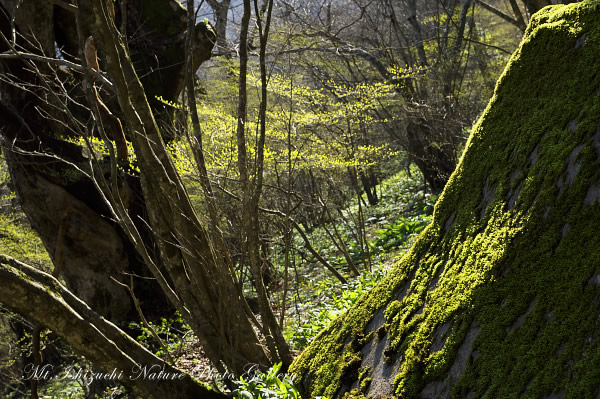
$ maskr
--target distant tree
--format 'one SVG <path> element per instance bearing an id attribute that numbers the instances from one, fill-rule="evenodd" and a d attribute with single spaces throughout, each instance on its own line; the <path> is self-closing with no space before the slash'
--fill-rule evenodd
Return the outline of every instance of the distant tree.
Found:
<path id="1" fill-rule="evenodd" d="M 307 2 L 284 1 L 278 15 L 282 31 L 292 32 L 288 46 L 282 51 L 305 55 L 297 60 L 312 80 L 312 85 L 330 90 L 338 85 L 351 85 L 361 83 L 384 83 L 394 87 L 400 108 L 383 104 L 377 112 L 386 123 L 380 123 L 376 130 L 409 154 L 409 159 L 419 166 L 432 192 L 440 192 L 455 167 L 460 147 L 465 137 L 464 130 L 481 110 L 491 90 L 493 78 L 489 71 L 490 57 L 485 56 L 486 46 L 478 36 L 481 28 L 477 26 L 475 2 L 470 0 L 460 2 L 431 0 L 420 2 L 409 0 L 394 2 L 379 0 L 374 2 L 352 1 L 332 2 L 320 0 L 314 0 Z M 377 182 L 371 170 L 358 171 L 366 193 Z M 475 84 L 484 88 L 483 92 L 466 88 Z M 481 78 L 475 77 L 475 71 L 481 72 Z"/>

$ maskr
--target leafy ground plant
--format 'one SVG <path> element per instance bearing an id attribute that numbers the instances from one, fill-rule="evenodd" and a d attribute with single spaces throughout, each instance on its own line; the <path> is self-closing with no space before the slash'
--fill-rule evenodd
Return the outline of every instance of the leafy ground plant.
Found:
<path id="1" fill-rule="evenodd" d="M 281 367 L 281 363 L 277 363 L 265 372 L 256 372 L 247 377 L 247 379 L 242 376 L 238 380 L 234 382 L 238 387 L 233 393 L 233 397 L 237 399 L 300 399 L 300 394 L 292 382 L 292 378 L 288 375 L 279 373 Z"/>
<path id="2" fill-rule="evenodd" d="M 308 309 L 308 321 L 304 323 L 289 325 L 287 337 L 290 341 L 294 349 L 301 350 L 305 348 L 320 331 L 330 324 L 330 322 L 353 305 L 361 296 L 372 288 L 386 275 L 386 271 L 383 267 L 372 272 L 367 272 L 346 284 L 341 285 L 332 280 L 321 281 L 317 287 L 313 287 L 318 297 L 323 299 L 310 302 L 303 305 Z"/>

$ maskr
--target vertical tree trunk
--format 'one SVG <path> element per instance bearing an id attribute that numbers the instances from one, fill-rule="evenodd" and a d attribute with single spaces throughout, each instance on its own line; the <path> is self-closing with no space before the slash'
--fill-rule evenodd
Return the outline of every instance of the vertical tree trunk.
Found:
<path id="1" fill-rule="evenodd" d="M 418 120 L 407 125 L 408 147 L 408 151 L 414 163 L 418 166 L 431 190 L 434 193 L 440 193 L 456 166 L 456 143 L 452 142 L 452 134 L 439 134 L 431 129 L 424 120 Z M 440 139 L 436 145 L 436 138 Z"/>
<path id="2" fill-rule="evenodd" d="M 140 167 L 142 188 L 148 204 L 148 216 L 160 253 L 160 259 L 152 262 L 148 258 L 148 266 L 167 291 L 172 292 L 170 298 L 185 320 L 193 328 L 209 358 L 218 369 L 223 361 L 234 373 L 241 374 L 249 361 L 265 366 L 269 361 L 246 316 L 245 309 L 230 268 L 223 266 L 210 238 L 199 220 L 162 139 L 143 89 L 123 44 L 119 42 L 114 24 L 106 19 L 103 0 L 96 0 L 92 3 L 95 20 L 94 26 L 98 36 L 105 45 L 107 69 L 114 81 L 119 102 L 129 129 L 134 132 L 133 143 Z M 156 266 L 157 261 L 164 265 L 172 284 L 165 280 Z"/>
<path id="3" fill-rule="evenodd" d="M 266 137 L 267 79 L 266 58 L 266 47 L 269 33 L 273 2 L 268 0 L 265 4 L 265 9 L 259 10 L 258 3 L 254 0 L 254 6 L 259 34 L 260 46 L 261 94 L 259 113 L 258 139 L 256 145 L 256 156 L 254 165 L 250 165 L 247 155 L 246 140 L 246 105 L 247 101 L 246 82 L 248 55 L 248 29 L 251 12 L 251 4 L 249 0 L 244 0 L 244 9 L 240 37 L 240 70 L 237 137 L 238 147 L 238 162 L 242 191 L 242 209 L 243 219 L 242 234 L 243 252 L 253 274 L 255 287 L 257 292 L 263 332 L 272 358 L 283 362 L 286 369 L 291 363 L 292 359 L 289 348 L 271 307 L 263 279 L 263 270 L 265 266 L 260 251 L 260 228 L 259 205 L 262 192 L 264 168 L 264 149 Z M 252 169 L 252 178 L 249 176 Z"/>
<path id="4" fill-rule="evenodd" d="M 359 176 L 368 201 L 371 206 L 377 205 L 379 201 L 377 193 L 377 186 L 378 182 L 375 174 L 371 167 L 367 171 L 359 170 Z"/>
<path id="5" fill-rule="evenodd" d="M 228 47 L 226 34 L 227 28 L 228 19 L 228 14 L 230 6 L 230 0 L 208 0 L 207 2 L 213 10 L 215 18 L 215 31 L 217 39 L 216 44 L 217 50 L 219 54 L 223 54 L 228 57 L 230 56 Z"/>
<path id="6" fill-rule="evenodd" d="M 414 35 L 415 39 L 414 42 L 417 49 L 418 56 L 419 62 L 419 66 L 424 66 L 428 65 L 427 59 L 424 47 L 424 43 L 420 24 L 417 18 L 416 0 L 408 0 L 408 16 L 407 18 L 414 31 Z"/>

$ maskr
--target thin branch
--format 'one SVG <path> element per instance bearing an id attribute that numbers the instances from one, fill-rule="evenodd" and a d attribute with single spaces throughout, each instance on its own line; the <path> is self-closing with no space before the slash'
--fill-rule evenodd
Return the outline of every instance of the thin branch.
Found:
<path id="1" fill-rule="evenodd" d="M 463 39 L 464 41 L 491 48 L 505 53 L 509 55 L 513 54 L 512 53 L 512 52 L 503 48 L 493 45 L 486 43 L 473 39 L 465 37 Z"/>
<path id="2" fill-rule="evenodd" d="M 281 217 L 289 221 L 300 235 L 303 240 L 308 251 L 324 266 L 343 284 L 347 284 L 347 280 L 316 251 L 302 228 L 291 216 L 287 215 L 283 212 L 262 207 L 259 207 L 259 210 L 264 213 Z M 240 197 L 217 184 L 215 186 L 229 196 L 239 201 L 241 201 Z"/>
<path id="3" fill-rule="evenodd" d="M 503 19 L 508 22 L 522 29 L 521 25 L 518 20 L 512 17 L 501 10 L 481 0 L 476 0 L 476 2 L 482 6 L 485 9 L 489 11 Z"/>
<path id="4" fill-rule="evenodd" d="M 522 13 L 516 1 L 517 0 L 509 0 L 509 2 L 513 10 L 513 12 L 521 30 L 523 33 L 526 29 L 527 25 L 525 21 Z"/>
<path id="5" fill-rule="evenodd" d="M 0 54 L 0 59 L 26 59 L 34 61 L 43 62 L 60 66 L 63 66 L 77 71 L 83 73 L 87 70 L 84 66 L 63 59 L 53 58 L 38 55 L 29 53 L 25 53 L 17 51 L 7 51 Z M 111 92 L 115 92 L 114 85 L 106 77 L 103 73 L 95 71 L 92 69 L 87 68 L 93 76 L 101 81 L 103 85 L 107 87 Z"/>
<path id="6" fill-rule="evenodd" d="M 164 352 L 168 362 L 174 365 L 175 363 L 167 347 L 163 341 L 159 336 L 154 328 L 150 325 L 142 311 L 140 301 L 136 296 L 133 289 L 133 277 L 130 276 L 130 283 L 131 284 L 127 285 L 110 276 L 110 279 L 127 290 L 131 297 L 135 308 L 141 320 L 144 325 L 151 333 L 154 338 L 158 343 Z"/>

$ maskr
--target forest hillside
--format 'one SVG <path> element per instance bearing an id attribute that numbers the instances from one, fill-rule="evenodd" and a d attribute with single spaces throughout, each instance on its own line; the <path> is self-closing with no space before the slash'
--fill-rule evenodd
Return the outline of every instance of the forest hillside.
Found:
<path id="1" fill-rule="evenodd" d="M 316 397 L 493 398 L 593 398 L 600 392 L 600 352 L 598 330 L 600 307 L 600 239 L 597 232 L 600 219 L 600 78 L 598 71 L 600 56 L 600 3 L 590 1 L 575 4 L 545 8 L 533 17 L 521 45 L 498 82 L 493 98 L 473 129 L 460 162 L 436 205 L 432 224 L 421 234 L 409 253 L 397 263 L 386 279 L 316 338 L 291 367 L 306 397 Z"/>
<path id="2" fill-rule="evenodd" d="M 598 253 L 600 127 L 598 62 L 600 53 L 599 1 L 559 0 L 0 0 L 0 398 L 274 398 L 395 397 L 410 398 L 599 397 L 597 326 L 600 278 Z"/>

